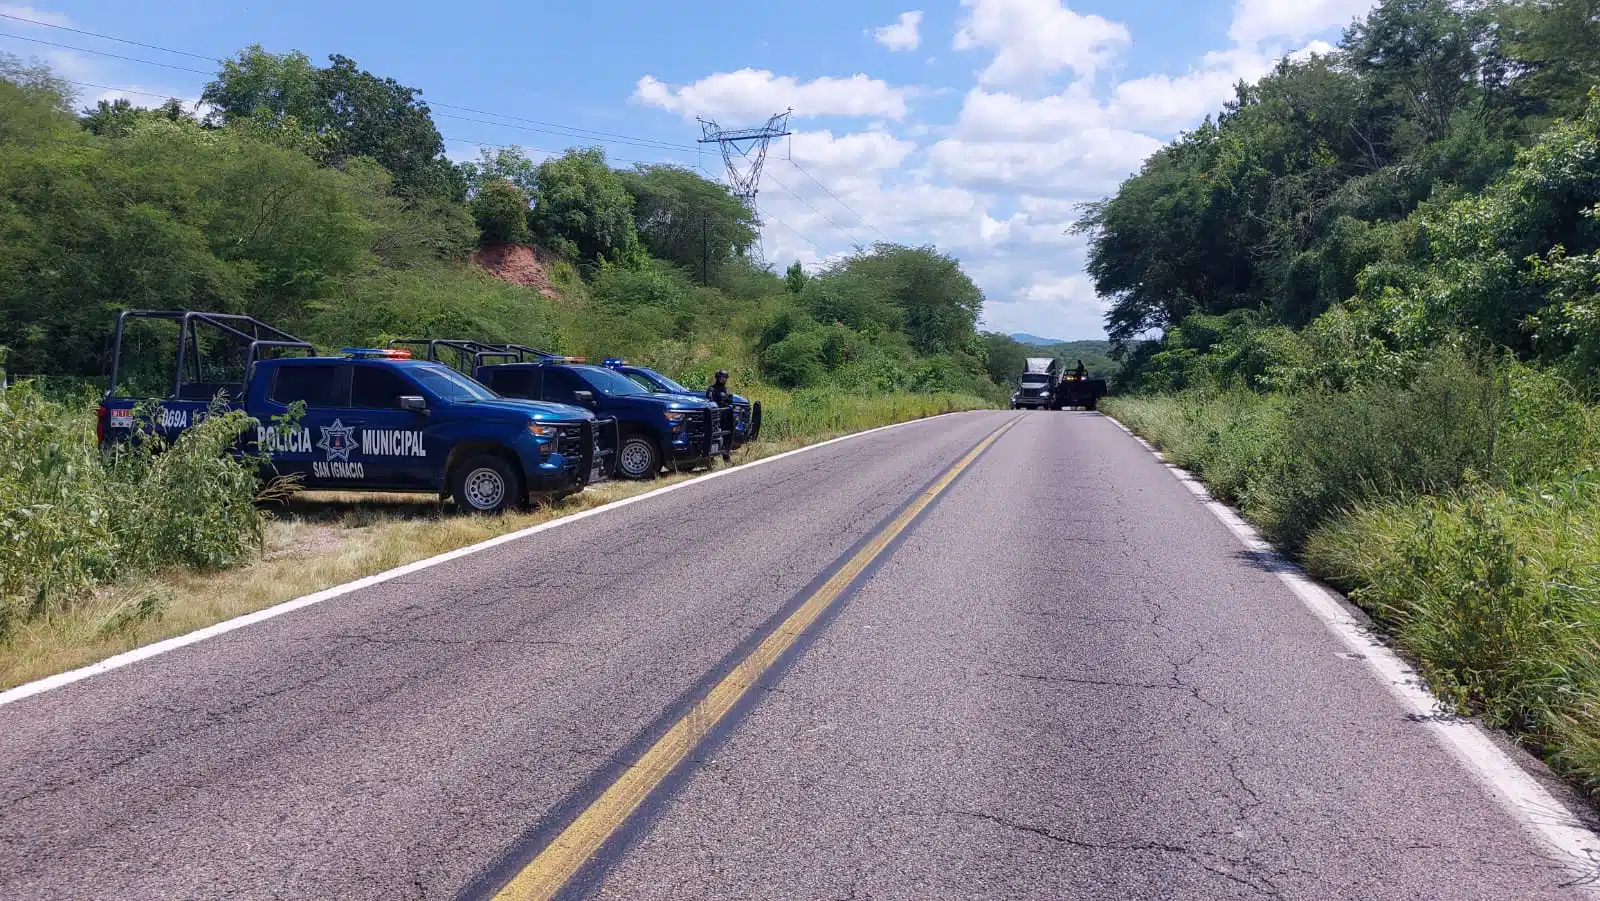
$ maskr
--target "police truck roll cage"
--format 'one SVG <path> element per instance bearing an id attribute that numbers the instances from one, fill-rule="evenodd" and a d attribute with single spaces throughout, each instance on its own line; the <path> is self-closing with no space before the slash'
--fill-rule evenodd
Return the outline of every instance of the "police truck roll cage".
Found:
<path id="1" fill-rule="evenodd" d="M 387 346 L 413 346 L 426 348 L 428 360 L 445 364 L 475 378 L 477 369 L 491 360 L 521 363 L 532 362 L 584 362 L 584 358 L 564 356 L 513 343 L 504 344 L 478 341 L 470 339 L 421 339 L 402 338 L 389 340 Z M 454 363 L 448 361 L 440 354 L 440 350 L 450 350 L 454 356 Z"/>
<path id="2" fill-rule="evenodd" d="M 120 368 L 125 327 L 128 319 L 166 320 L 178 323 L 179 337 L 171 398 L 184 399 L 184 370 L 186 362 L 190 364 L 194 378 L 189 384 L 204 386 L 198 324 L 208 325 L 224 335 L 233 337 L 247 345 L 243 374 L 239 386 L 241 392 L 250 382 L 254 365 L 263 350 L 303 351 L 314 355 L 316 351 L 312 344 L 260 321 L 249 315 L 190 311 L 126 310 L 118 314 L 113 339 L 112 357 L 106 397 L 115 397 Z M 211 391 L 205 397 L 189 399 L 208 399 L 217 392 Z"/>

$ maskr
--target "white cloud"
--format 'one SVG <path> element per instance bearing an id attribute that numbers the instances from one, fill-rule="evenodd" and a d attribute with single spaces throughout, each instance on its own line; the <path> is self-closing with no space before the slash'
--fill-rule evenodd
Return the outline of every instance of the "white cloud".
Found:
<path id="1" fill-rule="evenodd" d="M 1093 14 L 1078 14 L 1058 0 L 961 0 L 968 11 L 955 36 L 954 49 L 990 49 L 995 55 L 980 76 L 980 83 L 990 85 L 1035 81 L 1066 70 L 1087 76 L 1113 59 L 1122 49 L 1132 43 L 1127 27 Z"/>
<path id="2" fill-rule="evenodd" d="M 1051 142 L 981 142 L 950 138 L 936 143 L 929 152 L 936 170 L 961 186 L 1016 193 L 1023 191 L 1046 195 L 1095 196 L 1113 191 L 1122 180 L 1138 169 L 1142 161 L 1162 145 L 1159 140 L 1134 132 L 1097 126 Z"/>
<path id="3" fill-rule="evenodd" d="M 1375 5 L 1375 0 L 1238 0 L 1228 37 L 1240 46 L 1252 46 L 1268 39 L 1297 40 L 1317 34 L 1332 28 L 1348 25 L 1352 20 L 1367 13 Z"/>
<path id="4" fill-rule="evenodd" d="M 1232 48 L 1206 54 L 1197 66 L 1179 77 L 1157 74 L 1122 82 L 1115 87 L 1109 104 L 1118 125 L 1169 134 L 1196 124 L 1208 114 L 1214 113 L 1235 96 L 1235 86 L 1240 80 L 1253 81 L 1271 71 L 1275 58 L 1253 50 Z"/>
<path id="5" fill-rule="evenodd" d="M 984 282 L 994 287 L 985 288 L 987 298 L 981 328 L 1005 333 L 1021 331 L 1071 340 L 1102 336 L 1106 303 L 1096 295 L 1091 279 L 1080 272 L 1066 272 L 1054 267 L 1033 269 L 1019 281 L 1008 272 L 1015 262 L 1007 261 L 1008 265 L 995 273 L 978 268 Z"/>
<path id="6" fill-rule="evenodd" d="M 826 76 L 803 82 L 791 76 L 778 76 L 769 71 L 746 68 L 734 72 L 716 73 L 688 85 L 674 86 L 647 75 L 639 79 L 632 100 L 689 117 L 702 115 L 741 120 L 763 119 L 792 106 L 796 117 L 828 116 L 905 118 L 909 91 L 860 73 L 847 77 Z"/>
<path id="7" fill-rule="evenodd" d="M 918 10 L 901 13 L 895 23 L 875 29 L 874 36 L 877 42 L 892 51 L 914 51 L 920 46 L 919 28 L 923 18 L 923 12 Z"/>
<path id="8" fill-rule="evenodd" d="M 16 19 L 24 19 L 45 25 L 68 26 L 72 25 L 72 20 L 64 14 L 41 10 L 26 6 L 19 6 L 0 4 L 0 12 L 9 17 L 17 17 L 5 19 L 5 25 L 22 28 L 35 28 L 40 26 L 18 21 Z"/>
<path id="9" fill-rule="evenodd" d="M 1094 96 L 1088 82 L 1076 81 L 1060 94 L 1037 99 L 1027 99 L 1010 93 L 989 92 L 977 87 L 966 95 L 957 123 L 957 133 L 976 140 L 1020 140 L 1057 138 L 1064 133 L 1105 126 L 1108 118 L 1106 111 Z"/>
<path id="10" fill-rule="evenodd" d="M 1315 56 L 1325 56 L 1335 51 L 1333 45 L 1321 40 L 1313 40 L 1304 47 L 1289 54 L 1290 59 L 1296 62 L 1304 62 Z"/>
<path id="11" fill-rule="evenodd" d="M 884 131 L 872 131 L 847 134 L 836 137 L 828 130 L 815 131 L 796 131 L 790 139 L 790 152 L 795 160 L 809 169 L 836 170 L 848 173 L 859 173 L 893 168 L 899 166 L 916 148 L 916 143 L 899 139 Z"/>

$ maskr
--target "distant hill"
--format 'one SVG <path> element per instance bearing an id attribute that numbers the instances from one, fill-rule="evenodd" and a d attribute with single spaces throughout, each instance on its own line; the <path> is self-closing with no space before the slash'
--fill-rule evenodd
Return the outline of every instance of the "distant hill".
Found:
<path id="1" fill-rule="evenodd" d="M 1042 337 L 1022 332 L 1012 333 L 1008 336 L 1019 343 L 1041 346 L 1046 346 L 1065 343 L 1063 340 Z"/>

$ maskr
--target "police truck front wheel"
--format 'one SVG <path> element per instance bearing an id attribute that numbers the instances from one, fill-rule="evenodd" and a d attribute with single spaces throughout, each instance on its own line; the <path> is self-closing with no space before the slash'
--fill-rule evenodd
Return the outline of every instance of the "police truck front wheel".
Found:
<path id="1" fill-rule="evenodd" d="M 655 479 L 661 467 L 661 455 L 654 441 L 644 435 L 630 435 L 623 439 L 617 453 L 617 473 L 625 478 L 637 480 Z"/>
<path id="2" fill-rule="evenodd" d="M 460 508 L 475 513 L 497 513 L 520 503 L 521 488 L 520 481 L 511 466 L 505 461 L 495 456 L 479 455 L 468 459 L 456 467 L 451 478 L 451 493 Z"/>

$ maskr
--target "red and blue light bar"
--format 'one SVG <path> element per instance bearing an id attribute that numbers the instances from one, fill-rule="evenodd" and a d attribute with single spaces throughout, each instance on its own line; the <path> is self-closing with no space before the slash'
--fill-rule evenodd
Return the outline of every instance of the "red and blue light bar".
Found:
<path id="1" fill-rule="evenodd" d="M 386 348 L 366 348 L 344 347 L 341 352 L 346 356 L 355 359 L 412 359 L 412 352 L 408 349 Z"/>

